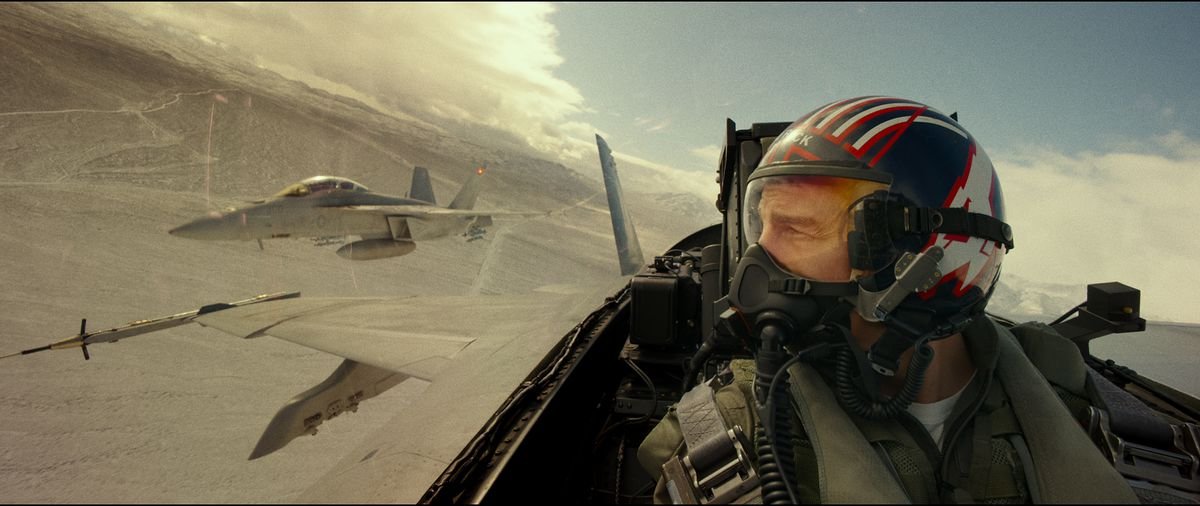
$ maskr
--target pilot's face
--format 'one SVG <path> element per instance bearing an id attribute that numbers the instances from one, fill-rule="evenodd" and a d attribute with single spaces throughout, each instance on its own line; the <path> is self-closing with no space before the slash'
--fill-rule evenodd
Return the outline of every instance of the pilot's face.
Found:
<path id="1" fill-rule="evenodd" d="M 849 207 L 860 197 L 883 186 L 876 183 L 828 177 L 804 176 L 786 176 L 766 184 L 759 202 L 759 214 L 764 224 L 758 242 L 779 265 L 795 275 L 816 281 L 837 282 L 851 280 L 851 275 L 847 243 L 847 235 L 851 226 Z"/>

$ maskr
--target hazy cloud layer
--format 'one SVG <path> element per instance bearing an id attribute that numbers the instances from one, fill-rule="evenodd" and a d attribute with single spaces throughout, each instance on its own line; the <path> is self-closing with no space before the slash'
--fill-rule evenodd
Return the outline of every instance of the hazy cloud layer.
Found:
<path id="1" fill-rule="evenodd" d="M 664 130 L 669 127 L 672 121 L 670 118 L 637 117 L 634 121 L 636 125 L 642 128 L 647 132 L 656 132 Z"/>
<path id="2" fill-rule="evenodd" d="M 1177 132 L 1154 139 L 1139 149 L 1124 149 L 1111 152 L 1067 154 L 1043 148 L 1031 148 L 1019 156 L 998 155 L 994 157 L 1005 195 L 1009 222 L 1014 228 L 1016 249 L 1005 259 L 1004 272 L 1034 281 L 1078 284 L 1078 300 L 1083 301 L 1085 283 L 1119 281 L 1142 290 L 1143 317 L 1200 323 L 1197 306 L 1200 301 L 1200 270 L 1195 265 L 1200 246 L 1200 210 L 1195 201 L 1200 192 L 1200 142 Z"/>
<path id="3" fill-rule="evenodd" d="M 139 16 L 178 27 L 257 56 L 264 67 L 329 88 L 331 83 L 343 85 L 401 110 L 495 127 L 514 133 L 535 148 L 546 152 L 573 151 L 558 130 L 570 115 L 584 111 L 583 98 L 575 87 L 553 75 L 553 69 L 563 62 L 555 47 L 556 30 L 547 18 L 555 9 L 549 4 L 272 4 L 189 3 L 185 4 L 119 4 L 111 5 Z"/>
<path id="4" fill-rule="evenodd" d="M 718 190 L 715 180 L 715 163 L 711 172 L 702 172 L 680 169 L 634 156 L 614 151 L 613 156 L 620 163 L 619 168 L 622 186 L 654 189 L 658 191 L 668 191 L 676 193 L 689 193 L 699 196 L 705 202 L 714 200 Z M 626 169 L 632 165 L 631 169 Z"/>
<path id="5" fill-rule="evenodd" d="M 593 136 L 598 130 L 578 116 L 592 112 L 576 87 L 554 76 L 554 71 L 563 61 L 556 48 L 557 31 L 548 18 L 556 8 L 548 4 L 313 4 L 141 3 L 109 5 L 134 15 L 190 32 L 210 43 L 234 48 L 257 57 L 259 64 L 288 77 L 406 116 L 410 113 L 435 125 L 448 120 L 488 126 L 512 133 L 546 156 L 589 163 L 596 156 Z M 616 157 L 628 161 L 630 178 L 653 184 L 650 191 L 685 191 L 710 198 L 711 188 L 689 183 L 696 175 L 667 165 L 622 155 L 617 146 Z M 670 127 L 670 118 L 638 118 L 633 121 L 639 131 L 658 132 Z"/>
<path id="6" fill-rule="evenodd" d="M 713 144 L 691 149 L 689 152 L 702 162 L 706 166 L 715 166 L 719 160 L 722 148 L 714 144 Z"/>

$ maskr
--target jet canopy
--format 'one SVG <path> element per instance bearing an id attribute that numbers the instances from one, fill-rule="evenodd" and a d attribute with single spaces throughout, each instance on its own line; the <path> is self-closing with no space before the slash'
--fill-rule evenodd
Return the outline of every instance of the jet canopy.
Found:
<path id="1" fill-rule="evenodd" d="M 304 197 L 318 192 L 331 190 L 356 191 L 364 192 L 369 190 L 364 186 L 351 180 L 344 178 L 328 176 L 316 176 L 290 185 L 273 196 L 277 198 L 282 197 Z"/>

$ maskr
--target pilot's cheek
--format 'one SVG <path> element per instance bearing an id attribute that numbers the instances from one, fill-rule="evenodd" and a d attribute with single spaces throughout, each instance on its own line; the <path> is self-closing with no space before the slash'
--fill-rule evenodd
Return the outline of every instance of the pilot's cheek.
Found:
<path id="1" fill-rule="evenodd" d="M 845 242 L 804 240 L 789 241 L 777 234 L 764 234 L 759 243 L 771 256 L 779 266 L 796 276 L 817 281 L 838 282 L 849 280 L 851 272 Z"/>
<path id="2" fill-rule="evenodd" d="M 798 254 L 793 256 L 793 260 L 802 265 L 803 276 L 816 281 L 831 282 L 847 281 L 850 277 L 849 261 L 846 243 L 835 238 L 822 238 L 805 241 L 802 247 L 798 247 Z"/>
<path id="3" fill-rule="evenodd" d="M 765 250 L 778 265 L 792 274 L 799 275 L 804 271 L 804 255 L 795 245 L 789 244 L 779 235 L 765 231 L 759 241 L 760 246 Z"/>

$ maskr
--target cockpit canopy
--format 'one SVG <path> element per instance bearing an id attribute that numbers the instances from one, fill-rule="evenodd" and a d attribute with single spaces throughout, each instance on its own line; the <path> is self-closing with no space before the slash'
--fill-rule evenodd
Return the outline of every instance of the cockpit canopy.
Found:
<path id="1" fill-rule="evenodd" d="M 273 196 L 277 198 L 286 197 L 304 197 L 318 192 L 330 190 L 354 191 L 363 192 L 369 191 L 366 187 L 349 179 L 329 176 L 316 176 L 290 185 Z"/>

